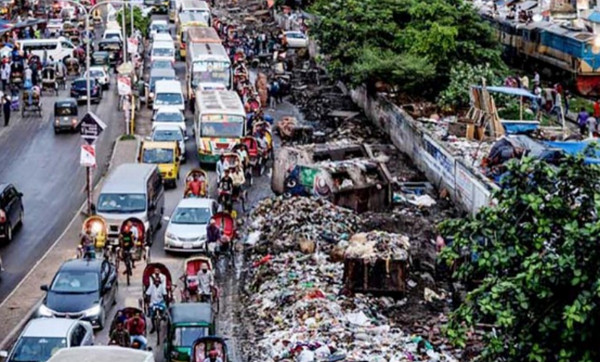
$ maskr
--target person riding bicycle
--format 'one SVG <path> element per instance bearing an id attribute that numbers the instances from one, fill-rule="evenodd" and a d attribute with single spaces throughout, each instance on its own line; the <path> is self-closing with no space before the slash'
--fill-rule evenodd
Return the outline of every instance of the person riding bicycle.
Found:
<path id="1" fill-rule="evenodd" d="M 150 313 L 149 317 L 152 322 L 152 328 L 150 333 L 156 332 L 156 327 L 154 319 L 155 314 L 158 309 L 163 313 L 166 309 L 166 304 L 167 292 L 165 286 L 161 284 L 160 279 L 155 279 L 147 290 L 145 294 L 147 303 L 149 307 L 148 309 Z"/>
<path id="2" fill-rule="evenodd" d="M 233 181 L 230 175 L 230 168 L 225 168 L 223 177 L 219 181 L 218 187 L 219 197 L 219 203 L 224 204 L 227 200 L 227 204 L 231 199 L 234 186 Z"/>
<path id="3" fill-rule="evenodd" d="M 110 340 L 115 342 L 115 343 L 121 347 L 125 347 L 127 348 L 130 346 L 131 342 L 131 338 L 129 333 L 124 327 L 124 323 L 121 321 L 117 321 L 115 330 L 113 330 L 110 336 Z"/>
<path id="4" fill-rule="evenodd" d="M 122 231 L 119 236 L 121 250 L 122 250 L 121 258 L 124 260 L 125 258 L 125 253 L 129 253 L 131 255 L 133 249 L 135 245 L 134 235 L 129 224 L 129 223 L 124 226 Z M 133 259 L 134 258 L 130 258 L 132 266 L 132 268 L 135 268 L 135 263 Z"/>
<path id="5" fill-rule="evenodd" d="M 241 165 L 237 165 L 239 166 L 232 167 L 233 171 L 231 174 L 231 178 L 233 183 L 232 195 L 235 197 L 239 195 L 240 192 L 242 187 L 245 183 L 246 182 L 244 172 Z"/>
<path id="6" fill-rule="evenodd" d="M 80 242 L 80 247 L 82 258 L 87 259 L 95 259 L 95 238 L 93 237 L 91 228 L 88 227 L 82 235 Z"/>
<path id="7" fill-rule="evenodd" d="M 198 284 L 198 291 L 200 302 L 204 302 L 209 303 L 211 302 L 212 293 L 212 289 L 214 285 L 214 280 L 213 271 L 208 270 L 208 266 L 206 263 L 202 263 L 200 271 L 199 270 L 197 274 Z"/>
<path id="8" fill-rule="evenodd" d="M 209 351 L 208 356 L 203 362 L 222 362 L 222 360 L 219 356 L 219 355 L 218 351 L 214 350 Z"/>

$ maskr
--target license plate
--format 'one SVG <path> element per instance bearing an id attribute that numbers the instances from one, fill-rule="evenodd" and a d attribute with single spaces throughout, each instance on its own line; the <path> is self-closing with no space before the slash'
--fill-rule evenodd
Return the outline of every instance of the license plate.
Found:
<path id="1" fill-rule="evenodd" d="M 188 243 L 184 243 L 183 246 L 184 249 L 192 249 L 192 244 Z"/>
<path id="2" fill-rule="evenodd" d="M 81 98 L 79 99 L 83 100 L 87 100 L 87 96 L 81 96 Z"/>

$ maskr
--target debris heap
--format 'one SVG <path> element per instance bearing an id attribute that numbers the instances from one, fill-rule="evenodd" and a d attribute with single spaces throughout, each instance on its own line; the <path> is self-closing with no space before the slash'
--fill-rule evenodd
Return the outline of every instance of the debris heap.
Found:
<path id="1" fill-rule="evenodd" d="M 353 235 L 345 252 L 345 256 L 349 258 L 372 259 L 380 259 L 409 260 L 408 250 L 410 249 L 409 238 L 403 235 L 393 234 L 381 231 L 372 231 L 365 233 L 360 233 Z"/>

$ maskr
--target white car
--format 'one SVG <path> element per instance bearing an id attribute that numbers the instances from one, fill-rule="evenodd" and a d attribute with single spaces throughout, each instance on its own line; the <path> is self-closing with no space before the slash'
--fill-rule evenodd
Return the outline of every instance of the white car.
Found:
<path id="1" fill-rule="evenodd" d="M 113 39 L 113 38 L 117 39 L 122 42 L 123 40 L 123 38 L 121 30 L 118 28 L 114 28 L 110 29 L 106 29 L 103 35 L 103 39 Z"/>
<path id="2" fill-rule="evenodd" d="M 206 238 L 207 226 L 211 218 L 217 211 L 218 206 L 216 200 L 205 198 L 185 198 L 180 201 L 171 217 L 165 217 L 169 222 L 165 232 L 164 247 L 165 251 L 188 252 L 201 252 L 206 250 Z"/>
<path id="3" fill-rule="evenodd" d="M 108 74 L 103 66 L 91 66 L 89 72 L 90 70 L 90 77 L 96 79 L 99 84 L 101 85 L 104 90 L 108 90 L 110 85 L 110 79 Z M 86 78 L 87 76 L 87 71 L 86 71 L 83 77 Z"/>
<path id="4" fill-rule="evenodd" d="M 157 60 L 165 60 L 169 61 L 173 64 L 175 64 L 175 47 L 173 41 L 154 41 L 151 48 L 150 59 L 151 63 Z"/>
<path id="5" fill-rule="evenodd" d="M 10 354 L 6 351 L 1 351 L 0 356 L 11 362 L 24 361 L 39 362 L 46 361 L 59 349 L 94 345 L 94 339 L 93 328 L 89 322 L 81 321 L 76 319 L 54 318 L 40 318 L 31 320 L 27 325 L 16 342 Z"/>
<path id="6" fill-rule="evenodd" d="M 153 38 L 153 42 L 174 42 L 169 32 L 161 32 L 160 33 L 156 33 Z"/>
<path id="7" fill-rule="evenodd" d="M 168 33 L 169 30 L 167 20 L 153 20 L 150 26 L 149 36 L 152 40 L 156 33 Z"/>
<path id="8" fill-rule="evenodd" d="M 150 135 L 149 140 L 158 142 L 165 141 L 176 141 L 178 144 L 181 157 L 181 161 L 185 161 L 185 142 L 187 139 L 182 130 L 178 125 L 159 125 L 153 124 L 153 128 L 151 136 Z"/>
<path id="9" fill-rule="evenodd" d="M 185 117 L 181 111 L 177 107 L 172 107 L 164 106 L 157 109 L 152 119 L 152 124 L 153 128 L 160 126 L 167 125 L 169 126 L 174 125 L 178 126 L 182 131 L 185 137 L 187 133 L 185 121 Z"/>
<path id="10" fill-rule="evenodd" d="M 286 31 L 285 34 L 287 39 L 288 47 L 293 48 L 307 48 L 308 46 L 308 42 L 309 42 L 308 38 L 305 34 L 300 31 Z"/>

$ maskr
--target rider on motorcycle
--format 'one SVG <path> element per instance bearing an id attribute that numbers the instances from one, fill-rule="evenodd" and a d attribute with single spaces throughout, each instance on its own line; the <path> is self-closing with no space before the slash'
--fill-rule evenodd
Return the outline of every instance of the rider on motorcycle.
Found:
<path id="1" fill-rule="evenodd" d="M 150 332 L 151 333 L 155 332 L 156 328 L 154 318 L 155 313 L 160 309 L 163 313 L 166 309 L 166 304 L 167 292 L 165 287 L 159 279 L 153 279 L 152 283 L 145 293 L 146 301 L 149 306 L 150 318 L 152 321 L 152 328 Z"/>

